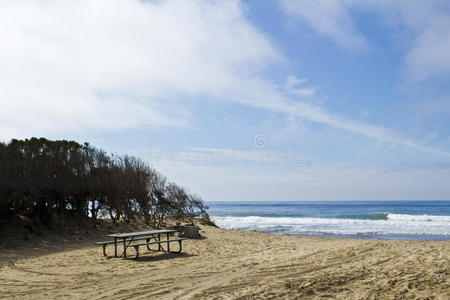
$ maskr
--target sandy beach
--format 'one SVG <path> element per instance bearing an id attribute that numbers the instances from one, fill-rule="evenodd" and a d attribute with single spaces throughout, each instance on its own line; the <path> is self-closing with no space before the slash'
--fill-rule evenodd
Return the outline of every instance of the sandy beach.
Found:
<path id="1" fill-rule="evenodd" d="M 4 250 L 1 255 L 0 281 L 2 298 L 31 299 L 56 298 L 93 299 L 107 298 L 122 299 L 312 299 L 326 298 L 349 299 L 450 299 L 450 242 L 440 241 L 391 241 L 352 239 L 313 238 L 276 235 L 250 231 L 237 231 L 201 226 L 202 239 L 185 241 L 181 255 L 142 251 L 139 260 L 103 257 L 101 248 L 91 245 L 98 237 L 85 238 L 78 240 L 40 242 L 38 246 Z"/>

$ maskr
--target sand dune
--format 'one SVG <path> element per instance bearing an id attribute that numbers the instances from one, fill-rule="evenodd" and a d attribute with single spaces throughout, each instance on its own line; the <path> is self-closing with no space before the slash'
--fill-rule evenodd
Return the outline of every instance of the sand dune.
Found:
<path id="1" fill-rule="evenodd" d="M 143 252 L 139 260 L 103 257 L 100 247 L 91 246 L 86 241 L 77 245 L 73 243 L 60 243 L 60 248 L 39 256 L 29 256 L 30 252 L 34 252 L 38 249 L 28 249 L 28 255 L 8 251 L 3 253 L 0 274 L 1 297 L 22 299 L 57 298 L 76 298 L 93 299 L 108 298 L 123 299 L 127 298 L 140 299 L 302 299 L 328 298 L 349 299 L 450 299 L 450 242 L 430 241 L 391 241 L 294 237 L 253 232 L 242 232 L 202 226 L 203 240 L 186 240 L 182 255 Z"/>

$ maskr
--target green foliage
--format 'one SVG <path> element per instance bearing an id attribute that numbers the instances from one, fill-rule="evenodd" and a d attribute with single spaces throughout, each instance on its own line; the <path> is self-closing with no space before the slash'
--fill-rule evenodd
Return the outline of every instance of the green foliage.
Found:
<path id="1" fill-rule="evenodd" d="M 162 175 L 137 158 L 128 156 L 110 156 L 103 151 L 95 148 L 86 143 L 82 145 L 74 141 L 59 140 L 51 141 L 44 138 L 33 138 L 24 140 L 13 139 L 8 144 L 0 143 L 0 220 L 8 220 L 14 215 L 18 214 L 30 217 L 51 228 L 55 216 L 71 215 L 83 218 L 91 218 L 94 226 L 99 215 L 109 216 L 114 222 L 120 219 L 127 221 L 143 218 L 148 224 L 158 227 L 163 225 L 165 217 L 169 216 L 181 219 L 201 218 L 209 220 L 204 203 L 198 196 L 189 194 L 185 189 L 173 183 L 168 183 Z"/>

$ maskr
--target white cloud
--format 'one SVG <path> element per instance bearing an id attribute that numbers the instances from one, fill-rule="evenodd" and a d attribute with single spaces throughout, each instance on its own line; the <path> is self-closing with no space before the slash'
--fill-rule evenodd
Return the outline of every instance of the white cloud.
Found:
<path id="1" fill-rule="evenodd" d="M 450 96 L 446 96 L 448 97 L 444 97 L 436 99 L 424 101 L 415 106 L 415 112 L 419 115 L 423 117 L 435 119 L 441 117 L 446 118 L 450 117 Z"/>
<path id="2" fill-rule="evenodd" d="M 412 49 L 409 52 L 406 58 L 407 71 L 412 78 L 418 80 L 423 80 L 432 77 L 450 75 L 450 14 L 445 17 L 439 16 L 430 21 L 428 25 L 423 30 L 419 32 L 417 39 L 414 41 Z"/>
<path id="3" fill-rule="evenodd" d="M 431 0 L 427 1 L 375 0 L 362 1 L 356 0 L 338 0 L 334 1 L 320 0 L 283 0 L 282 5 L 285 12 L 302 20 L 318 33 L 331 39 L 340 47 L 351 50 L 359 50 L 367 47 L 367 38 L 359 31 L 352 14 L 352 10 L 358 10 L 369 11 L 379 15 L 391 29 L 402 31 L 408 30 L 412 35 L 407 35 L 409 47 L 406 52 L 405 59 L 405 73 L 407 77 L 416 80 L 423 80 L 433 77 L 450 75 L 450 9 L 447 0 Z"/>
<path id="4" fill-rule="evenodd" d="M 386 142 L 395 145 L 401 145 L 418 150 L 444 156 L 450 156 L 449 152 L 422 145 L 387 128 L 357 121 L 349 120 L 333 114 L 317 106 L 292 98 L 287 95 L 277 86 L 271 85 L 263 81 L 248 80 L 247 82 L 243 83 L 236 82 L 234 86 L 239 93 L 229 93 L 228 97 L 246 105 L 262 108 L 283 113 L 287 115 L 298 117 L 302 119 L 327 125 L 331 127 L 360 134 L 373 139 Z"/>
<path id="5" fill-rule="evenodd" d="M 449 153 L 424 146 L 381 127 L 349 120 L 334 115 L 319 107 L 301 101 L 294 95 L 311 96 L 316 91 L 306 87 L 297 87 L 306 80 L 292 77 L 287 78 L 288 93 L 285 86 L 275 84 L 263 78 L 262 69 L 284 58 L 247 19 L 239 1 L 179 1 L 175 0 L 148 2 L 133 0 L 93 0 L 52 2 L 30 1 L 0 1 L 0 87 L 0 139 L 38 135 L 48 135 L 84 130 L 108 130 L 154 126 L 190 126 L 191 112 L 183 99 L 204 96 L 269 110 L 361 134 L 376 139 L 442 155 Z M 347 14 L 338 7 L 327 8 L 325 2 L 320 2 L 323 8 L 336 16 L 332 18 L 332 24 L 320 25 L 325 29 L 342 21 L 350 35 L 352 26 Z M 341 37 L 351 45 L 361 44 L 360 39 L 336 33 L 333 37 Z"/>
<path id="6" fill-rule="evenodd" d="M 297 89 L 293 89 L 289 92 L 291 93 L 298 96 L 303 97 L 311 97 L 315 95 L 316 91 L 314 88 L 301 88 Z"/>
<path id="7" fill-rule="evenodd" d="M 335 164 L 324 166 L 320 161 L 316 161 L 301 152 L 272 151 L 244 149 L 204 148 L 189 148 L 182 150 L 151 149 L 148 159 L 149 163 L 166 175 L 168 179 L 188 187 L 194 192 L 201 194 L 205 200 L 226 201 L 238 200 L 259 201 L 281 200 L 285 201 L 306 200 L 446 200 L 450 191 L 450 186 L 446 183 L 450 174 L 450 164 L 396 164 L 387 166 L 367 164 Z"/>
<path id="8" fill-rule="evenodd" d="M 450 192 L 450 187 L 447 183 L 450 173 L 450 169 L 447 165 L 442 167 L 428 166 L 401 166 L 396 169 L 392 169 L 367 165 L 341 165 L 326 167 L 315 166 L 313 161 L 312 167 L 300 167 L 294 170 L 281 169 L 277 170 L 271 169 L 233 168 L 211 166 L 207 167 L 201 167 L 189 165 L 177 166 L 164 164 L 155 166 L 165 174 L 171 180 L 189 187 L 192 191 L 200 194 L 208 201 L 264 201 L 333 200 L 447 200 Z"/>
<path id="9" fill-rule="evenodd" d="M 308 80 L 305 78 L 297 78 L 296 76 L 292 75 L 288 75 L 286 78 L 286 82 L 285 87 L 286 89 L 290 89 L 299 85 L 306 83 Z"/>
<path id="10" fill-rule="evenodd" d="M 263 150 L 264 145 L 257 146 L 255 141 L 253 148 L 246 149 L 206 148 L 200 148 L 190 147 L 183 150 L 175 150 L 156 148 L 152 147 L 148 149 L 148 160 L 153 164 L 172 166 L 184 165 L 202 167 L 240 167 L 245 166 L 264 167 L 284 165 L 285 166 L 293 165 L 297 166 L 306 165 L 310 162 L 303 156 L 302 150 L 294 151 L 273 151 Z"/>
<path id="11" fill-rule="evenodd" d="M 278 58 L 278 54 L 264 37 L 246 19 L 238 2 L 170 1 L 144 2 L 135 0 L 115 1 L 85 1 L 48 2 L 36 1 L 1 1 L 0 6 L 0 27 L 2 31 L 0 38 L 0 121 L 0 138 L 7 139 L 13 136 L 41 135 L 85 129 L 100 129 L 135 128 L 145 126 L 189 126 L 189 111 L 181 109 L 178 102 L 173 103 L 174 99 L 195 95 L 207 94 L 217 90 L 223 91 L 233 77 L 249 76 Z"/>
<path id="12" fill-rule="evenodd" d="M 409 32 L 405 36 L 408 47 L 405 59 L 405 74 L 407 78 L 419 81 L 437 77 L 448 76 L 450 72 L 450 6 L 448 1 L 444 0 L 436 0 L 422 1 L 418 0 L 404 1 L 391 1 L 387 0 L 377 1 L 372 0 L 366 8 L 373 8 L 387 19 L 387 23 L 392 28 L 402 33 Z"/>
<path id="13" fill-rule="evenodd" d="M 310 97 L 314 96 L 316 92 L 316 88 L 306 87 L 299 87 L 299 85 L 302 85 L 307 82 L 307 78 L 297 78 L 296 76 L 290 75 L 286 77 L 285 90 L 288 93 L 296 96 L 305 97 Z"/>
<path id="14" fill-rule="evenodd" d="M 283 0 L 282 3 L 284 10 L 289 14 L 299 18 L 305 22 L 316 31 L 322 35 L 330 38 L 341 47 L 350 50 L 359 49 L 363 49 L 367 47 L 367 43 L 365 37 L 360 33 L 356 29 L 352 18 L 347 8 L 342 1 L 314 0 Z"/>

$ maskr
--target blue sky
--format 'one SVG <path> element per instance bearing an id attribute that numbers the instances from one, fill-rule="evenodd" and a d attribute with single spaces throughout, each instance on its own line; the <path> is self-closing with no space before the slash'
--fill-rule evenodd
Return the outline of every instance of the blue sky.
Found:
<path id="1" fill-rule="evenodd" d="M 0 5 L 0 105 L 0 140 L 37 136 L 85 141 L 113 153 L 128 153 L 142 157 L 171 180 L 186 186 L 209 201 L 220 200 L 449 200 L 450 194 L 450 4 L 446 1 L 358 1 L 354 0 L 216 1 L 2 1 Z"/>

